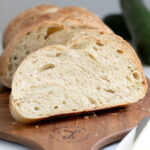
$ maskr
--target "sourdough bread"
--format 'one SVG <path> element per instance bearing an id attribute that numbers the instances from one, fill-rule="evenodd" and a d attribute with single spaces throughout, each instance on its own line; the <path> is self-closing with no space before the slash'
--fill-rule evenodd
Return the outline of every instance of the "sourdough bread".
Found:
<path id="1" fill-rule="evenodd" d="M 47 118 L 57 116 L 80 113 L 108 108 L 121 106 L 136 102 L 145 95 L 147 87 L 146 80 L 141 70 L 141 66 L 137 63 L 129 51 L 110 41 L 96 37 L 95 38 L 87 36 L 83 38 L 75 40 L 67 46 L 59 45 L 55 45 L 43 48 L 34 52 L 25 58 L 15 73 L 12 84 L 12 89 L 10 101 L 10 110 L 13 117 L 17 120 L 23 123 L 28 123 L 33 122 Z"/>
<path id="2" fill-rule="evenodd" d="M 95 28 L 99 30 L 100 31 L 105 31 L 105 30 L 112 33 L 112 31 L 95 15 L 87 10 L 82 8 L 72 7 L 68 7 L 59 10 L 55 13 L 40 15 L 35 15 L 27 19 L 16 27 L 16 29 L 9 36 L 10 40 L 9 43 L 3 53 L 0 60 L 1 64 L 0 71 L 0 81 L 6 86 L 11 88 L 11 84 L 13 76 L 14 73 L 19 65 L 26 56 L 32 52 L 36 50 L 50 44 L 47 41 L 49 37 L 51 34 L 61 30 L 74 29 L 82 29 Z"/>

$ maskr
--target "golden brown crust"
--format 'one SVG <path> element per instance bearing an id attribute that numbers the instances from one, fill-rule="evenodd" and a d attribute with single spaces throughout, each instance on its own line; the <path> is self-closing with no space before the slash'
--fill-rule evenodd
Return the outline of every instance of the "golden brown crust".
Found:
<path id="1" fill-rule="evenodd" d="M 36 24 L 42 23 L 42 21 L 46 21 L 50 22 L 51 21 L 55 21 L 58 23 L 62 23 L 68 26 L 74 26 L 75 28 L 75 25 L 78 26 L 93 28 L 99 29 L 100 31 L 104 31 L 112 33 L 112 30 L 105 25 L 96 15 L 89 11 L 85 9 L 76 7 L 65 7 L 67 8 L 59 9 L 56 13 L 50 14 L 52 13 L 48 14 L 41 15 L 39 14 L 29 17 L 25 20 L 18 24 L 16 28 L 12 31 L 11 32 L 7 38 L 7 42 L 8 44 L 10 40 L 13 39 L 16 34 L 22 30 L 22 29 L 27 28 L 31 26 L 35 26 L 36 29 Z"/>
<path id="2" fill-rule="evenodd" d="M 41 14 L 50 13 L 56 12 L 56 11 L 60 9 L 56 6 L 50 5 L 39 5 L 37 6 L 36 6 L 25 11 L 21 13 L 12 20 L 6 28 L 3 35 L 3 47 L 5 48 L 9 42 L 10 41 L 10 37 L 9 36 L 14 29 L 15 31 L 15 29 L 18 25 L 19 24 L 23 21 L 30 17 L 32 17 L 32 16 Z"/>
<path id="3" fill-rule="evenodd" d="M 100 29 L 101 31 L 110 32 L 108 33 L 113 33 L 113 31 L 105 24 L 104 23 L 99 17 L 90 11 L 83 8 L 81 8 L 73 6 L 69 6 L 59 10 L 58 13 L 60 13 L 64 15 L 65 16 L 69 16 L 67 17 L 71 16 L 68 14 L 73 14 L 71 15 L 75 17 L 73 18 L 78 17 L 78 19 L 82 22 L 82 19 L 86 19 L 87 21 L 88 26 L 92 26 L 92 24 L 96 24 L 96 23 L 100 26 L 96 29 Z M 79 17 L 82 16 L 82 18 Z M 75 19 L 76 21 L 77 19 L 77 18 Z"/>

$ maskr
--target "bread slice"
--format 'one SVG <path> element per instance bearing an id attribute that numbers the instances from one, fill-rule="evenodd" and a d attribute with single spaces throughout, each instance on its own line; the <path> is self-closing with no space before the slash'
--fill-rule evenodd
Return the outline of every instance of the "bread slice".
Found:
<path id="1" fill-rule="evenodd" d="M 19 25 L 20 24 L 26 20 L 26 19 L 35 15 L 39 15 L 49 13 L 54 13 L 58 11 L 59 9 L 59 7 L 51 5 L 39 5 L 37 6 L 36 6 L 32 8 L 28 9 L 25 11 L 21 13 L 12 20 L 11 21 L 6 28 L 3 35 L 3 47 L 5 48 L 11 39 L 11 35 L 12 33 Z"/>
<path id="2" fill-rule="evenodd" d="M 70 29 L 66 30 L 61 30 L 50 35 L 47 40 L 46 42 L 47 44 L 45 45 L 52 44 L 61 44 L 65 45 L 70 43 L 77 39 L 81 38 L 82 36 L 82 38 L 88 36 L 93 37 L 97 36 L 104 39 L 118 44 L 122 47 L 123 47 L 128 50 L 130 54 L 136 56 L 137 58 L 137 56 L 134 49 L 131 46 L 128 42 L 127 42 L 121 37 L 113 33 L 110 33 L 106 31 L 100 31 L 100 33 L 97 29 L 93 30 L 95 29 L 90 30 L 92 29 L 73 29 L 69 30 Z"/>
<path id="3" fill-rule="evenodd" d="M 141 65 L 141 70 L 143 70 L 142 67 L 141 63 L 137 56 L 135 51 L 130 44 L 121 37 L 113 33 L 105 32 L 103 31 L 99 32 L 98 30 L 90 29 L 74 29 L 70 30 L 61 30 L 52 34 L 53 35 L 49 36 L 46 42 L 46 45 L 59 44 L 67 45 L 67 44 L 71 43 L 76 40 L 87 36 L 93 37 L 97 37 L 102 38 L 109 41 L 113 42 L 119 45 L 128 51 L 133 57 L 139 65 L 140 67 Z"/>
<path id="4" fill-rule="evenodd" d="M 25 58 L 25 59 L 18 68 L 14 76 L 12 84 L 12 90 L 10 100 L 10 110 L 13 117 L 17 120 L 23 123 L 29 123 L 38 121 L 46 118 L 65 115 L 74 114 L 98 110 L 107 108 L 123 106 L 135 102 L 144 97 L 147 87 L 146 81 L 138 63 L 137 63 L 129 52 L 118 45 L 103 39 L 97 38 L 90 38 L 89 36 L 73 41 L 69 46 L 55 45 L 43 48 L 34 52 Z"/>
<path id="5" fill-rule="evenodd" d="M 62 9 L 56 13 L 51 14 L 37 15 L 29 18 L 24 22 L 23 22 L 17 26 L 17 27 L 9 37 L 11 37 L 11 40 L 4 51 L 1 57 L 0 62 L 1 67 L 0 68 L 0 80 L 5 86 L 10 87 L 11 87 L 11 83 L 12 81 L 13 75 L 19 65 L 26 56 L 32 52 L 38 49 L 49 45 L 48 40 L 48 39 L 51 34 L 61 30 L 74 29 L 82 29 L 95 28 L 99 30 L 100 31 L 105 31 L 112 32 L 97 16 L 85 9 L 81 8 L 72 7 L 68 7 L 63 9 Z M 78 17 L 77 14 L 81 14 Z M 67 11 L 69 12 L 71 13 L 67 13 Z"/>
<path id="6" fill-rule="evenodd" d="M 96 37 L 94 36 L 98 37 L 97 36 L 106 40 L 119 44 L 119 45 L 127 50 L 128 50 L 128 51 L 133 57 L 136 61 L 141 67 L 142 70 L 142 66 L 140 61 L 137 56 L 135 51 L 130 44 L 121 37 L 113 33 L 107 32 L 103 31 L 105 32 L 99 32 L 96 30 L 84 29 L 86 30 L 81 30 L 71 31 L 71 34 L 73 38 L 70 39 L 72 40 L 65 41 L 66 44 L 82 37 L 86 37 L 87 35 L 91 37 Z M 56 39 L 63 34 L 65 35 L 69 33 L 64 34 L 66 33 L 60 33 L 63 32 L 67 32 L 63 30 L 64 31 L 62 31 L 55 33 L 55 35 Z M 55 43 L 52 39 L 54 35 L 53 35 L 49 37 L 51 39 L 48 41 L 50 44 L 50 40 L 52 40 L 54 45 Z"/>

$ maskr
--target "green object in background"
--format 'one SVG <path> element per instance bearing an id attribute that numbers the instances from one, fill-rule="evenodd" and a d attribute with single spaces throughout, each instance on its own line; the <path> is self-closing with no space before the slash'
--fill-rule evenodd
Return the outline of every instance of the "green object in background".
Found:
<path id="1" fill-rule="evenodd" d="M 104 18 L 103 20 L 105 24 L 109 26 L 116 34 L 121 36 L 122 37 L 127 40 L 131 40 L 131 36 L 125 21 L 122 15 L 123 14 L 111 14 L 113 15 L 109 15 L 105 17 Z"/>
<path id="2" fill-rule="evenodd" d="M 136 47 L 138 53 L 143 63 L 148 64 L 150 65 L 150 13 L 149 11 L 145 6 L 142 0 L 120 0 L 120 3 L 122 10 L 123 15 L 127 25 L 132 37 L 132 39 Z"/>

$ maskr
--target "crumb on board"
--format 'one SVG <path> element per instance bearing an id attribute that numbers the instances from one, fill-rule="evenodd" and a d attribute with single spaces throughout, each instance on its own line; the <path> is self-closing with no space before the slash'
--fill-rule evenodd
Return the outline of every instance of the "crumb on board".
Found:
<path id="1" fill-rule="evenodd" d="M 36 124 L 35 128 L 39 128 L 38 124 L 37 126 Z"/>
<path id="2" fill-rule="evenodd" d="M 78 118 L 76 122 L 76 128 L 78 125 Z"/>
<path id="3" fill-rule="evenodd" d="M 90 117 L 88 116 L 84 116 L 84 120 L 85 119 L 89 120 Z"/>
<path id="4" fill-rule="evenodd" d="M 93 117 L 97 117 L 97 116 L 94 112 Z"/>
<path id="5" fill-rule="evenodd" d="M 115 113 L 111 113 L 111 115 L 117 116 L 119 114 Z"/>
<path id="6" fill-rule="evenodd" d="M 12 122 L 12 126 L 13 125 L 17 124 L 17 122 Z"/>
<path id="7" fill-rule="evenodd" d="M 89 115 L 84 116 L 84 119 L 89 119 L 93 117 L 97 117 L 97 114 L 93 113 L 92 113 Z"/>

